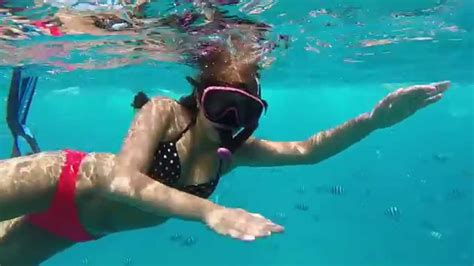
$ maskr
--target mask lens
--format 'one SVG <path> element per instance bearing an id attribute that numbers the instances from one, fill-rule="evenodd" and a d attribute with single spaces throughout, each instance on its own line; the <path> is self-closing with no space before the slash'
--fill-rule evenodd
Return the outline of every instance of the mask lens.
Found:
<path id="1" fill-rule="evenodd" d="M 264 106 L 262 102 L 236 90 L 213 89 L 205 92 L 202 100 L 202 104 L 206 116 L 210 121 L 230 127 L 235 128 L 252 126 L 257 123 L 263 111 Z"/>

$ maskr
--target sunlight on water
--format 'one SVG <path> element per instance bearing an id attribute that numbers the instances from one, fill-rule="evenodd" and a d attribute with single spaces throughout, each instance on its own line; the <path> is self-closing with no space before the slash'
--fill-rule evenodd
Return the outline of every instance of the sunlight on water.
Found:
<path id="1" fill-rule="evenodd" d="M 137 11 L 131 0 L 121 6 L 118 1 L 51 1 L 34 5 L 28 1 L 7 1 L 0 17 L 1 32 L 0 41 L 1 65 L 30 64 L 41 64 L 50 68 L 51 73 L 79 70 L 110 69 L 138 64 L 160 66 L 160 62 L 175 62 L 179 64 L 187 62 L 187 54 L 191 53 L 204 41 L 220 39 L 224 41 L 232 33 L 254 39 L 258 44 L 262 53 L 267 54 L 266 67 L 276 64 L 275 68 L 289 69 L 295 64 L 308 64 L 314 67 L 299 70 L 310 76 L 320 77 L 336 71 L 350 73 L 355 67 L 370 75 L 372 70 L 382 68 L 388 71 L 403 71 L 400 66 L 408 67 L 403 74 L 411 74 L 413 68 L 430 59 L 432 64 L 461 65 L 461 58 L 473 58 L 472 49 L 456 49 L 462 47 L 472 47 L 473 35 L 469 34 L 473 21 L 466 18 L 474 15 L 468 1 L 387 1 L 382 5 L 375 1 L 367 1 L 362 4 L 343 1 L 327 2 L 300 1 L 297 7 L 286 2 L 249 0 L 245 1 L 209 1 L 154 1 Z M 260 31 L 259 26 L 246 24 L 247 19 L 258 21 L 272 27 L 270 31 Z M 227 12 L 224 19 L 215 18 L 214 11 Z M 451 53 L 450 58 L 441 60 L 442 53 Z M 286 56 L 298 56 L 299 60 L 285 60 Z M 460 70 L 465 77 L 469 72 L 465 68 Z M 206 4 L 215 3 L 215 9 L 208 8 Z M 84 6 L 91 7 L 84 11 Z"/>

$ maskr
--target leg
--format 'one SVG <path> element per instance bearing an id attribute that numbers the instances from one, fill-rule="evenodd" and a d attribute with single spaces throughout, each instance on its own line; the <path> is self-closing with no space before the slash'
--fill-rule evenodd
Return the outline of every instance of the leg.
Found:
<path id="1" fill-rule="evenodd" d="M 0 222 L 0 265 L 5 266 L 16 265 L 20 266 L 25 265 L 38 265 L 58 253 L 73 245 L 74 243 L 64 239 L 55 236 L 26 222 L 24 218 L 17 218 L 9 221 Z"/>
<path id="2" fill-rule="evenodd" d="M 0 160 L 0 221 L 47 209 L 54 195 L 58 178 L 64 161 L 64 156 L 62 152 L 45 152 L 36 154 L 4 160 Z"/>

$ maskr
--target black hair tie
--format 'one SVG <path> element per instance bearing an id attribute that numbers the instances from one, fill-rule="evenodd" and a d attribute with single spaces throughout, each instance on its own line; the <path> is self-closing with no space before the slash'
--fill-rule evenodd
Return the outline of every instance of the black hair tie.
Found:
<path id="1" fill-rule="evenodd" d="M 133 108 L 138 109 L 142 108 L 150 99 L 149 98 L 144 92 L 140 91 L 134 97 L 134 99 L 131 105 Z"/>

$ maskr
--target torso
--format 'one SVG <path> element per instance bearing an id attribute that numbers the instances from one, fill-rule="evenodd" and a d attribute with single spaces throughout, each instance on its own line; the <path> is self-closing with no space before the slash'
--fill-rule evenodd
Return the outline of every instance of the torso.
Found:
<path id="1" fill-rule="evenodd" d="M 131 207 L 125 205 L 121 203 L 108 200 L 95 194 L 78 195 L 78 201 L 81 219 L 87 229 L 97 235 L 105 235 L 114 232 L 153 226 L 161 223 L 167 220 L 144 211 Z M 196 149 L 193 144 L 193 129 L 191 128 L 181 136 L 176 142 L 176 148 L 179 159 L 181 172 L 179 178 L 173 181 L 171 186 L 189 193 L 193 193 L 191 186 L 198 184 L 206 184 L 205 187 L 209 187 L 210 182 L 215 181 L 217 173 L 221 176 L 230 171 L 230 167 L 224 163 L 219 173 L 219 160 L 214 148 L 210 149 Z M 84 170 L 80 172 L 93 172 L 98 176 L 109 176 L 111 169 L 111 165 L 110 160 L 114 160 L 114 155 L 94 154 L 90 154 L 84 161 L 82 168 L 95 167 L 93 171 Z M 190 118 L 182 106 L 173 102 L 175 115 L 179 119 L 175 119 L 170 126 L 163 141 L 175 140 L 190 122 Z M 196 192 L 197 196 L 208 197 L 209 195 L 199 195 Z M 100 156 L 99 160 L 94 159 L 98 156 Z M 151 168 L 156 167 L 156 165 L 151 165 Z M 102 162 L 102 165 L 98 164 L 97 162 Z M 160 162 L 155 160 L 155 164 Z"/>
<path id="2" fill-rule="evenodd" d="M 95 179 L 110 177 L 115 160 L 115 155 L 107 153 L 90 153 L 85 158 L 80 167 L 80 175 L 78 179 L 76 194 L 76 201 L 79 211 L 81 223 L 89 233 L 98 238 L 116 232 L 155 226 L 168 220 L 116 201 L 110 200 L 93 191 Z M 53 255 L 71 246 L 73 242 L 55 236 L 42 229 L 30 224 L 23 218 L 0 222 L 0 264 L 2 260 L 14 261 L 17 265 L 19 261 L 26 264 L 38 264 Z M 182 169 L 180 178 L 176 184 L 178 189 L 183 186 L 209 182 L 216 175 L 218 168 L 218 160 L 215 149 L 195 149 L 193 144 L 192 132 L 187 132 L 177 142 L 177 151 L 179 155 Z M 179 105 L 175 104 L 174 109 L 176 118 L 167 131 L 165 141 L 177 136 L 186 126 L 189 122 L 189 117 Z M 51 153 L 49 161 L 51 165 L 49 172 L 54 176 L 58 176 L 64 159 L 61 153 Z M 232 167 L 224 164 L 222 168 L 221 176 L 230 171 Z"/>

